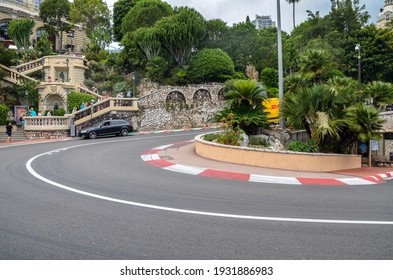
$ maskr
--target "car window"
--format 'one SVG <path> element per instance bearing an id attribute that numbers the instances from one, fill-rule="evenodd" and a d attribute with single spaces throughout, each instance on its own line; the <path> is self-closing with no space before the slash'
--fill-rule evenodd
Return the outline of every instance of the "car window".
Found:
<path id="1" fill-rule="evenodd" d="M 105 122 L 100 126 L 103 127 L 109 126 L 110 122 L 109 124 L 109 120 L 108 122 Z"/>

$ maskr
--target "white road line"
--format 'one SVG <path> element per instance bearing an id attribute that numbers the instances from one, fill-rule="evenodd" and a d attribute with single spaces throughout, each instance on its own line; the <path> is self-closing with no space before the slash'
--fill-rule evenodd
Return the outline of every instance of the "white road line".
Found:
<path id="1" fill-rule="evenodd" d="M 113 198 L 79 190 L 53 181 L 46 178 L 37 173 L 32 167 L 32 164 L 34 160 L 53 151 L 43 153 L 29 159 L 26 164 L 26 168 L 33 176 L 42 181 L 54 186 L 71 192 L 90 197 L 107 201 L 129 205 L 133 206 L 165 211 L 180 213 L 214 217 L 239 219 L 250 220 L 277 221 L 275 222 L 290 222 L 313 223 L 336 224 L 350 224 L 373 225 L 393 225 L 393 221 L 374 221 L 352 220 L 316 219 L 291 218 L 283 217 L 269 217 L 261 216 L 241 215 L 221 213 L 209 212 L 167 207 L 124 200 Z M 69 149 L 87 145 L 89 144 L 70 146 Z M 89 143 L 92 144 L 100 144 L 98 143 Z M 108 143 L 107 141 L 102 143 Z"/>

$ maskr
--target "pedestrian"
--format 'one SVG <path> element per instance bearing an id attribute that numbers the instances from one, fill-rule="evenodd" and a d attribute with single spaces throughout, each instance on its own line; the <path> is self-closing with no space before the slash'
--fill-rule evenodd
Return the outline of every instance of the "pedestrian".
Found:
<path id="1" fill-rule="evenodd" d="M 38 112 L 38 116 L 42 116 L 42 110 L 39 110 Z"/>
<path id="2" fill-rule="evenodd" d="M 47 113 L 48 118 L 49 117 L 52 116 L 51 113 L 50 109 Z"/>
<path id="3" fill-rule="evenodd" d="M 8 137 L 7 139 L 7 143 L 11 143 L 12 141 L 12 133 L 13 127 L 10 121 L 9 123 L 6 127 L 6 133 Z"/>
<path id="4" fill-rule="evenodd" d="M 22 114 L 19 119 L 19 120 L 21 124 L 22 130 L 24 130 L 25 121 L 24 120 L 24 115 Z"/>
<path id="5" fill-rule="evenodd" d="M 37 115 L 37 114 L 33 107 L 31 107 L 29 111 L 29 115 L 33 117 L 36 117 Z"/>
<path id="6" fill-rule="evenodd" d="M 74 107 L 73 106 L 72 113 L 74 113 L 78 110 L 76 109 L 78 108 Z"/>

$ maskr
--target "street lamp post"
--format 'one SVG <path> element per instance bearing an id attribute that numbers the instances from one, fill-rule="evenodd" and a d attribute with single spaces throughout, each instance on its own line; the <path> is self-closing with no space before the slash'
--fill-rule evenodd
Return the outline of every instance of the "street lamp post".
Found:
<path id="1" fill-rule="evenodd" d="M 360 44 L 356 44 L 355 48 L 355 51 L 359 52 L 358 53 L 358 89 L 362 88 L 361 87 L 361 55 L 360 50 L 361 52 L 361 48 Z"/>
<path id="2" fill-rule="evenodd" d="M 69 80 L 69 60 L 67 57 L 66 62 L 66 68 L 67 66 L 66 73 L 66 82 L 70 81 Z"/>
<path id="3" fill-rule="evenodd" d="M 279 104 L 280 112 L 283 107 L 283 97 L 284 93 L 283 80 L 283 65 L 282 44 L 281 23 L 280 0 L 277 0 L 277 26 L 278 54 L 278 65 L 279 85 L 278 83 L 279 89 Z M 284 119 L 281 113 L 280 114 L 280 128 L 284 128 Z"/>
<path id="4" fill-rule="evenodd" d="M 132 74 L 133 86 L 133 97 L 136 97 L 135 86 L 135 80 L 136 78 L 134 73 Z"/>
<path id="5" fill-rule="evenodd" d="M 29 106 L 28 101 L 28 97 L 29 93 L 28 90 L 25 90 L 25 100 L 26 106 Z"/>
<path id="6" fill-rule="evenodd" d="M 44 67 L 45 63 L 45 59 L 43 57 L 42 60 L 42 82 L 46 81 L 45 80 L 45 68 Z"/>

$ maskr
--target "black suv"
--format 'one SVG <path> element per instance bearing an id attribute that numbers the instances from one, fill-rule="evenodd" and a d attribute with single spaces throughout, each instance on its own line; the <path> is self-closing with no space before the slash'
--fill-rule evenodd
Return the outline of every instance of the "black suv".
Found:
<path id="1" fill-rule="evenodd" d="M 113 120 L 108 120 L 98 123 L 95 125 L 91 127 L 85 128 L 79 132 L 79 136 L 86 138 L 94 139 L 98 136 L 107 135 L 118 135 L 127 136 L 129 132 L 133 132 L 133 128 L 131 124 L 124 120 L 120 119 L 117 119 Z"/>

